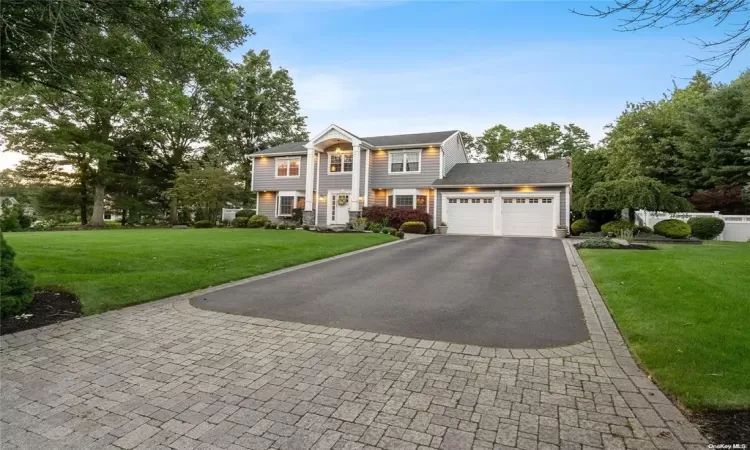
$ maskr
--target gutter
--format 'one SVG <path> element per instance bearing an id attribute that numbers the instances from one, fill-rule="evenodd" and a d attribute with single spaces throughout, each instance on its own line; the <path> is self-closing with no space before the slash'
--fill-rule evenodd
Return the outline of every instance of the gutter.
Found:
<path id="1" fill-rule="evenodd" d="M 469 183 L 449 185 L 437 184 L 430 185 L 435 189 L 444 188 L 466 188 L 470 187 L 472 188 L 476 187 L 478 188 L 485 187 L 489 188 L 496 187 L 516 187 L 520 186 L 541 187 L 566 186 L 572 186 L 572 182 L 560 182 L 556 183 L 523 183 L 501 184 L 473 184 Z"/>

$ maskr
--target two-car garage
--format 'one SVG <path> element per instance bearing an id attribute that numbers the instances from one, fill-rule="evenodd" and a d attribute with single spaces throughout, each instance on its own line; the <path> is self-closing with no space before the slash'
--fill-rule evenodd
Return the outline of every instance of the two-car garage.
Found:
<path id="1" fill-rule="evenodd" d="M 554 237 L 556 225 L 561 222 L 564 213 L 560 213 L 560 191 L 530 193 L 494 191 L 485 193 L 469 193 L 459 192 L 442 194 L 443 219 L 448 225 L 448 234 L 455 234 Z"/>
<path id="2" fill-rule="evenodd" d="M 572 172 L 571 160 L 566 158 L 555 160 L 473 163 L 456 164 L 442 177 L 434 182 L 433 186 L 436 191 L 435 225 L 445 221 L 448 234 L 459 234 L 513 236 L 555 237 L 558 224 L 565 227 L 569 225 Z"/>

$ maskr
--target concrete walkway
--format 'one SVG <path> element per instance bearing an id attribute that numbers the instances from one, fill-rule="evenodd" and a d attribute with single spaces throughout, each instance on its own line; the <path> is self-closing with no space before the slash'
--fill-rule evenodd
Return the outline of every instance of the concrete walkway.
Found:
<path id="1" fill-rule="evenodd" d="M 634 363 L 602 301 L 570 243 L 564 243 L 591 339 L 573 346 L 538 350 L 505 349 L 461 345 L 335 328 L 232 315 L 195 309 L 182 296 L 3 337 L 1 355 L 0 432 L 2 448 L 191 449 L 322 449 L 513 448 L 532 449 L 705 449 L 705 440 Z"/>

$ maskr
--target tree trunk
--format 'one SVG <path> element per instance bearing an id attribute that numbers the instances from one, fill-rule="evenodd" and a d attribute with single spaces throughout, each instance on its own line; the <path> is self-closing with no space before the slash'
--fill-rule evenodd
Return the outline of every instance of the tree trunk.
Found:
<path id="1" fill-rule="evenodd" d="M 633 208 L 628 208 L 628 219 L 630 223 L 635 223 L 635 209 Z"/>
<path id="2" fill-rule="evenodd" d="M 104 218 L 104 209 L 105 185 L 96 184 L 95 187 L 95 193 L 93 209 L 92 215 L 90 223 L 93 227 L 105 227 Z"/>
<path id="3" fill-rule="evenodd" d="M 88 200 L 87 191 L 87 183 L 85 177 L 82 177 L 81 181 L 80 196 L 80 217 L 81 225 L 87 225 L 87 204 Z"/>
<path id="4" fill-rule="evenodd" d="M 171 225 L 178 225 L 179 223 L 178 210 L 177 198 L 175 197 L 171 197 L 169 207 L 170 205 L 170 214 L 169 221 Z"/>

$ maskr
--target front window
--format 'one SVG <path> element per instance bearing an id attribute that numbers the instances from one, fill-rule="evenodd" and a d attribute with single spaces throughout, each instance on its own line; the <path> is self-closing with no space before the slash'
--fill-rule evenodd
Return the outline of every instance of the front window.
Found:
<path id="1" fill-rule="evenodd" d="M 414 209 L 413 200 L 413 195 L 395 195 L 395 208 Z"/>
<path id="2" fill-rule="evenodd" d="M 335 153 L 337 154 L 329 154 L 329 173 L 351 173 L 353 168 L 353 159 L 352 154 Z"/>
<path id="3" fill-rule="evenodd" d="M 409 173 L 420 172 L 421 151 L 397 151 L 389 153 L 389 173 Z"/>
<path id="4" fill-rule="evenodd" d="M 300 173 L 300 158 L 276 158 L 276 177 L 299 177 Z"/>
<path id="5" fill-rule="evenodd" d="M 278 216 L 291 216 L 294 203 L 294 196 L 280 196 L 278 202 L 279 207 L 278 208 Z"/>

